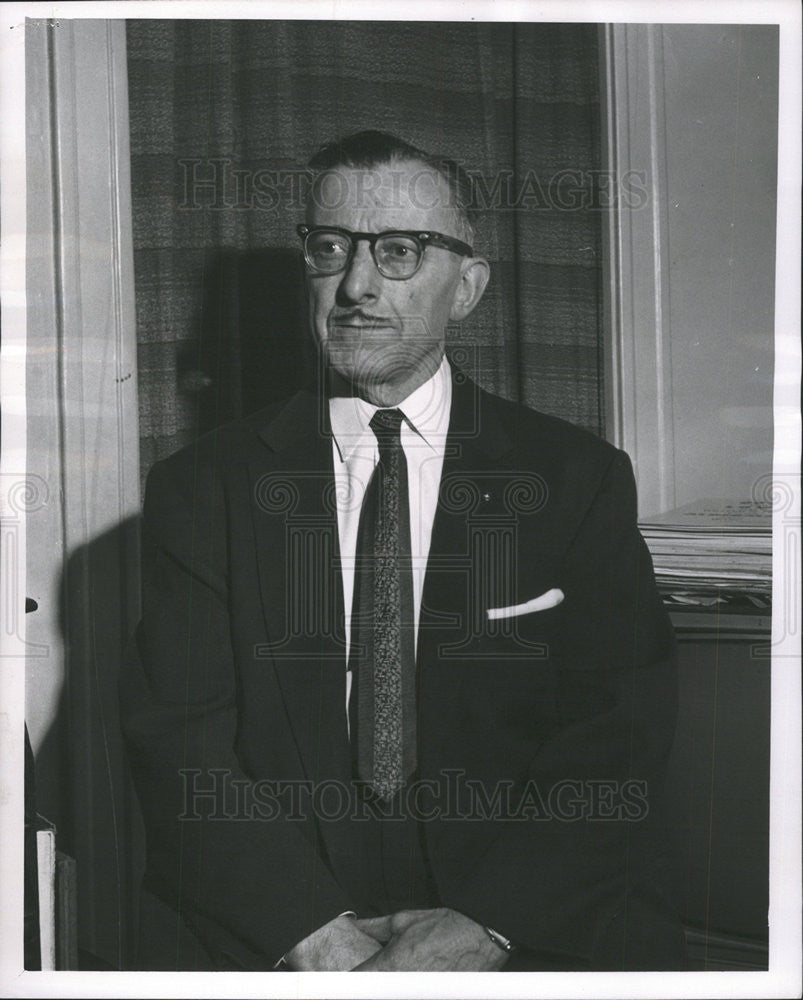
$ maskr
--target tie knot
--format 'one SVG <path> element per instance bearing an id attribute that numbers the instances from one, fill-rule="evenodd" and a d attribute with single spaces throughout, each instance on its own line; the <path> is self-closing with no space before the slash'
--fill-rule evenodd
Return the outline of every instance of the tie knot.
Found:
<path id="1" fill-rule="evenodd" d="M 400 430 L 404 417 L 400 409 L 378 409 L 370 421 L 370 426 L 376 437 L 380 447 L 400 442 Z"/>

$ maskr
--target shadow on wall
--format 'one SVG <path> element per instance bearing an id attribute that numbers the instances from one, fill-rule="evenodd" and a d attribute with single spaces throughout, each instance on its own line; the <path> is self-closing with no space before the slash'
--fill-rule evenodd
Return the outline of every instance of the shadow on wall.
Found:
<path id="1" fill-rule="evenodd" d="M 136 902 L 144 861 L 144 834 L 124 752 L 118 710 L 118 681 L 124 650 L 139 613 L 138 574 L 139 518 L 129 518 L 84 546 L 77 547 L 67 560 L 60 587 L 60 622 L 66 658 L 65 680 L 55 717 L 36 754 L 36 808 L 57 826 L 57 848 L 77 861 L 77 912 L 79 960 L 80 969 L 125 969 L 132 963 L 136 924 Z"/>
<path id="2" fill-rule="evenodd" d="M 206 268 L 196 337 L 182 348 L 177 359 L 179 391 L 196 399 L 197 431 L 199 435 L 230 420 L 245 416 L 313 383 L 316 353 L 307 331 L 303 268 L 298 253 L 284 248 L 269 248 L 256 251 L 223 250 L 213 257 Z"/>

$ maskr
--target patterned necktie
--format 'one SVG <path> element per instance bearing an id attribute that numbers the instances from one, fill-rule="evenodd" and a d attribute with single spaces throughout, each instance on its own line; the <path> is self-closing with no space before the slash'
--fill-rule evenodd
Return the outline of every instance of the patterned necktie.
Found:
<path id="1" fill-rule="evenodd" d="M 415 649 L 407 467 L 400 437 L 403 414 L 398 409 L 378 410 L 369 424 L 378 441 L 379 461 L 370 479 L 362 504 L 358 534 L 352 621 L 352 639 L 349 665 L 356 691 L 352 691 L 350 718 L 352 738 L 356 745 L 358 775 L 384 800 L 389 800 L 404 784 L 416 767 L 415 702 Z"/>

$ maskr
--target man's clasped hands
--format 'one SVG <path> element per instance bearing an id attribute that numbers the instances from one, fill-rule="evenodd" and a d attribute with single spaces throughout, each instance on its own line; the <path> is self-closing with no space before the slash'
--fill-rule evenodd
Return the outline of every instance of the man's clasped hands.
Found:
<path id="1" fill-rule="evenodd" d="M 349 915 L 341 915 L 320 928 L 293 948 L 284 958 L 290 968 L 299 971 L 496 971 L 505 965 L 508 954 L 492 940 L 485 927 L 459 912 L 446 908 L 419 910 L 406 910 L 380 917 L 358 919 Z"/>

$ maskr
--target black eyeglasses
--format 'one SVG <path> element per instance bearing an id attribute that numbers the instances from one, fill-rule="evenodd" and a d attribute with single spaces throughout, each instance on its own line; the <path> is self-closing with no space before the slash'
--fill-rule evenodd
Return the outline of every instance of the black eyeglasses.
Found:
<path id="1" fill-rule="evenodd" d="M 310 269 L 317 273 L 331 275 L 339 273 L 347 268 L 354 254 L 357 241 L 367 240 L 377 269 L 384 277 L 394 280 L 405 280 L 413 276 L 421 266 L 425 250 L 429 246 L 439 247 L 463 256 L 473 256 L 473 248 L 465 243 L 437 232 L 427 231 L 387 231 L 379 233 L 352 232 L 338 227 L 310 227 L 302 224 L 297 226 L 297 232 L 303 242 L 304 257 Z"/>

